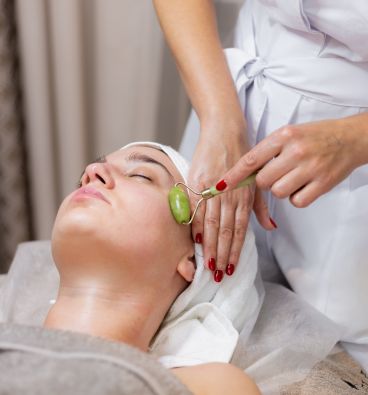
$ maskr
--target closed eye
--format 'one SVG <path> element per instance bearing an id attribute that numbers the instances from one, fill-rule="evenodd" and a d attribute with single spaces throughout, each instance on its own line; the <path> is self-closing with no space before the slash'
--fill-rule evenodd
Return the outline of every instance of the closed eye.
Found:
<path id="1" fill-rule="evenodd" d="M 140 177 L 146 179 L 150 181 L 152 181 L 152 179 L 144 175 L 140 174 L 133 174 L 129 176 L 132 177 Z"/>

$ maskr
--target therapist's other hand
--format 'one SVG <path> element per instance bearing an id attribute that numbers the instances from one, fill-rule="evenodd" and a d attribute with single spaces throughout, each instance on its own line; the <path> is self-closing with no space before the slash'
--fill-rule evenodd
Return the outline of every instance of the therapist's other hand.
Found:
<path id="1" fill-rule="evenodd" d="M 357 126 L 358 118 L 351 117 L 346 119 L 334 120 L 328 120 L 296 125 L 289 125 L 279 129 L 263 140 L 243 156 L 235 166 L 225 174 L 223 178 L 227 185 L 225 190 L 234 188 L 239 182 L 256 170 L 260 169 L 256 177 L 257 186 L 263 189 L 270 189 L 274 196 L 278 198 L 289 198 L 293 205 L 300 208 L 308 206 L 320 196 L 330 190 L 345 178 L 357 167 L 363 163 L 360 145 L 360 140 Z"/>
<path id="2" fill-rule="evenodd" d="M 225 274 L 232 275 L 236 267 L 243 244 L 253 203 L 254 187 L 236 190 L 202 202 L 192 223 L 192 234 L 195 241 L 203 244 L 205 266 L 213 271 L 215 281 L 220 281 Z M 245 138 L 245 125 L 234 132 L 225 127 L 221 128 L 217 125 L 210 126 L 206 125 L 206 130 L 202 133 L 194 154 L 188 179 L 189 186 L 196 190 L 201 191 L 215 184 L 219 177 L 235 165 L 249 148 Z M 192 213 L 198 200 L 198 196 L 190 194 Z M 219 130 L 226 130 L 226 133 L 219 132 Z"/>

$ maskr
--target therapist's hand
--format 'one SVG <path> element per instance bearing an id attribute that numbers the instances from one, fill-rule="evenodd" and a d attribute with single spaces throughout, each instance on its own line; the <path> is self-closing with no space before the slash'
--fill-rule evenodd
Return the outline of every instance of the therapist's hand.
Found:
<path id="1" fill-rule="evenodd" d="M 328 120 L 297 125 L 290 125 L 277 130 L 258 144 L 241 158 L 237 164 L 222 177 L 227 185 L 226 190 L 231 190 L 242 180 L 256 170 L 261 169 L 258 173 L 256 179 L 257 186 L 263 189 L 270 189 L 274 196 L 278 198 L 289 198 L 292 204 L 297 207 L 306 207 L 323 194 L 329 191 L 351 173 L 354 169 L 367 161 L 368 126 L 367 121 L 367 114 L 360 115 L 338 120 Z"/>
<path id="2" fill-rule="evenodd" d="M 232 275 L 236 267 L 244 241 L 250 214 L 253 204 L 255 185 L 227 193 L 208 200 L 201 203 L 192 224 L 193 239 L 198 243 L 203 244 L 205 266 L 213 271 L 215 281 L 220 281 L 224 275 Z M 215 184 L 221 174 L 233 167 L 249 148 L 245 138 L 245 125 L 241 125 L 237 130 L 231 132 L 228 128 L 222 127 L 218 123 L 211 126 L 207 125 L 202 133 L 193 158 L 187 184 L 197 191 L 201 191 Z M 199 197 L 190 193 L 192 213 Z M 261 200 L 257 199 L 260 206 L 264 207 Z M 222 129 L 227 132 L 222 133 Z"/>

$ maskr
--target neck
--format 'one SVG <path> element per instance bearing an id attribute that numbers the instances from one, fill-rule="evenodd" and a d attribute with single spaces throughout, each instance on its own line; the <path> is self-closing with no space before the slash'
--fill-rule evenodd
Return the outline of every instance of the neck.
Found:
<path id="1" fill-rule="evenodd" d="M 49 310 L 44 326 L 50 328 L 68 330 L 85 333 L 115 341 L 127 343 L 147 352 L 150 342 L 162 321 L 166 311 L 162 302 L 158 300 L 157 295 L 153 295 L 146 292 L 135 293 L 121 292 L 95 287 L 79 287 L 61 286 L 55 305 Z"/>

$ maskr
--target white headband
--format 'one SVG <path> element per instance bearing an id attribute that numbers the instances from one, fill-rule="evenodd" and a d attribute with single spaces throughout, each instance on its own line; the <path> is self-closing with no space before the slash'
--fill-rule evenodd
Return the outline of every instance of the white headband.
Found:
<path id="1" fill-rule="evenodd" d="M 185 183 L 187 182 L 188 173 L 189 169 L 189 164 L 187 160 L 175 150 L 172 147 L 154 142 L 149 142 L 135 142 L 125 145 L 120 149 L 125 149 L 134 146 L 144 146 L 156 148 L 160 149 L 166 153 L 174 164 L 180 173 L 183 178 Z"/>

